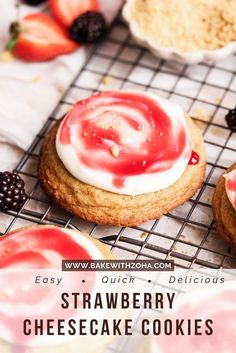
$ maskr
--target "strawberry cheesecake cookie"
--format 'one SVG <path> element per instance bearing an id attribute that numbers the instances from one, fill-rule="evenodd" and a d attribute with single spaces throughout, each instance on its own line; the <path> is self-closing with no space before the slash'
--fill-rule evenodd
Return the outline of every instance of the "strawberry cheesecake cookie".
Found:
<path id="1" fill-rule="evenodd" d="M 235 304 L 236 288 L 236 284 L 235 280 L 231 280 L 219 285 L 214 284 L 195 287 L 190 290 L 186 293 L 178 297 L 175 307 L 157 318 L 152 316 L 154 318 L 149 321 L 148 329 L 152 330 L 153 334 L 149 336 L 149 353 L 181 353 L 185 352 L 198 353 L 233 353 L 235 350 L 235 322 L 236 308 Z"/>
<path id="2" fill-rule="evenodd" d="M 97 293 L 109 291 L 101 279 L 104 273 L 98 271 L 80 272 L 61 272 L 62 260 L 97 260 L 114 259 L 113 255 L 104 245 L 88 236 L 76 231 L 50 226 L 33 226 L 19 229 L 5 236 L 0 237 L 0 282 L 1 286 L 0 297 L 0 353 L 64 353 L 68 352 L 75 353 L 92 353 L 96 344 L 96 352 L 103 353 L 113 337 L 99 334 L 92 336 L 86 327 L 86 334 L 68 334 L 69 327 L 67 323 L 72 319 L 78 322 L 74 329 L 79 329 L 79 320 L 95 318 L 101 319 L 120 316 L 121 318 L 125 315 L 119 310 L 112 310 L 108 314 L 107 309 L 96 311 L 96 316 L 93 309 L 89 310 L 82 306 L 82 298 L 75 309 L 70 306 L 66 310 L 61 307 L 62 293 L 79 293 L 79 298 L 83 297 L 83 293 L 92 297 Z M 114 291 L 119 290 L 114 287 Z"/>
<path id="3" fill-rule="evenodd" d="M 226 240 L 232 247 L 236 248 L 236 163 L 234 163 L 221 177 L 218 182 L 213 196 L 212 207 L 216 225 L 217 230 L 224 240 Z"/>
<path id="4" fill-rule="evenodd" d="M 180 107 L 152 93 L 136 91 L 107 91 L 76 103 L 62 121 L 56 123 L 44 140 L 39 161 L 39 178 L 42 185 L 53 201 L 66 210 L 86 220 L 101 224 L 109 224 L 119 226 L 132 226 L 140 224 L 147 220 L 158 218 L 190 199 L 202 185 L 206 164 L 204 143 L 200 132 L 191 119 L 185 115 Z"/>

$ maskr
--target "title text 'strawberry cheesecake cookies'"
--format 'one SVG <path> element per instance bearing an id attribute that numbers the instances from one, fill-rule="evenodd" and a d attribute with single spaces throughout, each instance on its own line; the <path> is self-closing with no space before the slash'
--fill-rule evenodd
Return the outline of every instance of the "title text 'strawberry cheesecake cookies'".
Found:
<path id="1" fill-rule="evenodd" d="M 39 178 L 44 189 L 58 205 L 75 215 L 98 224 L 106 224 L 130 226 L 136 225 L 150 219 L 158 218 L 165 213 L 189 200 L 201 186 L 205 171 L 205 152 L 203 140 L 200 132 L 191 119 L 186 117 L 180 107 L 151 93 L 135 91 L 112 91 L 99 94 L 85 100 L 77 102 L 64 119 L 53 127 L 46 137 L 42 147 L 39 164 Z"/>
<path id="2" fill-rule="evenodd" d="M 214 215 L 217 230 L 220 234 L 232 247 L 236 248 L 236 163 L 234 163 L 221 177 L 218 182 L 213 197 L 212 207 Z"/>
<path id="3" fill-rule="evenodd" d="M 33 226 L 19 229 L 7 235 L 0 238 L 0 281 L 1 285 L 0 298 L 0 352 L 59 353 L 71 352 L 76 353 L 92 353 L 96 343 L 96 352 L 103 353 L 113 336 L 89 335 L 67 335 L 66 324 L 60 329 L 65 331 L 65 335 L 59 335 L 57 320 L 59 319 L 67 321 L 71 318 L 77 320 L 85 318 L 95 317 L 93 310 L 84 310 L 78 306 L 78 310 L 69 309 L 65 310 L 61 308 L 61 293 L 66 292 L 70 293 L 75 292 L 92 294 L 108 290 L 101 280 L 102 272 L 61 272 L 62 260 L 97 260 L 114 259 L 113 255 L 104 245 L 88 236 L 76 231 L 50 226 Z M 40 334 L 33 334 L 35 319 L 42 320 L 43 328 Z M 104 319 L 111 314 L 101 310 L 96 312 L 97 319 Z M 32 335 L 24 334 L 23 325 L 25 318 L 31 322 L 27 324 L 27 331 L 31 329 Z M 47 334 L 47 319 L 53 320 L 51 330 L 54 334 Z M 112 310 L 113 317 L 124 316 L 118 309 L 117 313 Z M 41 282 L 41 278 L 50 278 L 47 284 Z M 60 285 L 56 280 L 61 277 Z M 36 275 L 39 279 L 36 285 Z M 52 284 L 51 278 L 56 278 Z"/>

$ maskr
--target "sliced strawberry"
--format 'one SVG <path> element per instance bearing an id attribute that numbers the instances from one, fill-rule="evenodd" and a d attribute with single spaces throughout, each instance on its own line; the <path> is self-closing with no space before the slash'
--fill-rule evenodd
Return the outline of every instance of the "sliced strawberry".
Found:
<path id="1" fill-rule="evenodd" d="M 12 39 L 8 44 L 8 49 L 12 49 L 14 55 L 24 60 L 32 62 L 37 62 L 50 60 L 59 55 L 69 53 L 77 49 L 79 47 L 73 41 L 69 39 L 68 34 L 58 25 L 56 21 L 47 15 L 42 13 L 35 13 L 27 16 L 11 27 L 12 35 Z"/>
<path id="2" fill-rule="evenodd" d="M 99 0 L 49 0 L 50 7 L 52 12 L 55 17 L 62 25 L 66 27 L 70 27 L 74 20 L 82 14 L 88 11 L 95 11 L 99 9 Z"/>

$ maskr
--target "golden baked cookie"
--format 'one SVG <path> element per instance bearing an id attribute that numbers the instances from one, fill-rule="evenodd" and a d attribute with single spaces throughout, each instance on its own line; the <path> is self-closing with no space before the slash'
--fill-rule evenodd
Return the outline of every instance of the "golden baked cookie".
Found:
<path id="1" fill-rule="evenodd" d="M 46 192 L 54 202 L 67 211 L 86 220 L 100 224 L 109 224 L 117 226 L 134 226 L 151 219 L 158 219 L 164 214 L 181 205 L 191 198 L 201 186 L 204 178 L 206 165 L 205 150 L 203 139 L 199 130 L 190 118 L 186 118 L 193 150 L 200 156 L 199 162 L 195 165 L 188 165 L 182 176 L 173 184 L 169 187 L 155 192 L 149 192 L 144 194 L 133 196 L 113 193 L 82 182 L 77 179 L 69 173 L 58 156 L 55 144 L 56 136 L 60 123 L 56 123 L 46 136 L 43 143 L 40 155 L 38 171 L 40 183 Z"/>
<path id="2" fill-rule="evenodd" d="M 220 178 L 217 184 L 213 197 L 212 204 L 212 208 L 214 216 L 217 231 L 222 237 L 226 241 L 234 248 L 236 248 L 236 212 L 231 204 L 227 195 L 225 186 L 226 182 L 224 175 L 236 169 L 236 163 L 228 168 Z"/>

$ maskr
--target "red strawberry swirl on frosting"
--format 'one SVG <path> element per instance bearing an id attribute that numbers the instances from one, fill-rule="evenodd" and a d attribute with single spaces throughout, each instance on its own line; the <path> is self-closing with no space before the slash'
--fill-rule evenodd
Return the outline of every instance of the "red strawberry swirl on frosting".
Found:
<path id="1" fill-rule="evenodd" d="M 0 238 L 0 245 L 1 249 L 0 256 L 0 269 L 9 269 L 14 268 L 19 269 L 23 268 L 34 269 L 47 269 L 52 268 L 59 269 L 61 266 L 61 259 L 76 259 L 80 258 L 86 260 L 91 260 L 91 256 L 85 248 L 84 248 L 78 243 L 65 231 L 59 228 L 53 227 L 41 227 L 32 229 L 27 228 L 14 234 L 10 234 Z"/>
<path id="2" fill-rule="evenodd" d="M 226 192 L 229 199 L 229 200 L 236 211 L 236 170 L 234 170 L 229 173 L 225 175 L 224 175 L 226 179 L 226 185 L 225 183 L 226 188 Z"/>
<path id="3" fill-rule="evenodd" d="M 133 91 L 114 91 L 102 93 L 76 103 L 63 121 L 59 129 L 56 146 L 58 154 L 67 169 L 78 179 L 92 185 L 118 193 L 135 194 L 158 190 L 176 181 L 175 175 L 179 178 L 186 168 L 191 157 L 192 150 L 183 112 L 180 108 L 153 94 Z M 150 186 L 144 186 L 143 182 L 148 182 L 157 177 L 161 178 L 150 187 L 155 190 L 149 190 Z M 92 171 L 96 173 L 96 178 L 91 176 Z"/>
<path id="4" fill-rule="evenodd" d="M 66 310 L 61 309 L 60 302 L 60 294 L 62 289 L 55 284 L 44 285 L 43 283 L 35 284 L 36 274 L 42 278 L 53 278 L 62 277 L 62 272 L 60 271 L 62 259 L 90 260 L 99 258 L 103 258 L 100 252 L 91 241 L 82 235 L 72 231 L 50 226 L 44 226 L 42 227 L 26 228 L 0 238 L 0 285 L 1 289 L 0 300 L 0 332 L 2 332 L 3 338 L 13 343 L 28 346 L 37 345 L 41 338 L 33 335 L 27 336 L 23 334 L 22 324 L 25 319 L 42 319 L 42 320 L 74 317 L 75 311 L 71 309 Z M 87 272 L 85 285 L 81 280 L 81 275 L 71 274 L 69 273 L 63 276 L 63 282 L 62 286 L 69 291 L 86 291 L 90 293 L 94 290 L 96 283 L 96 276 L 95 272 Z M 44 344 L 49 343 L 45 337 L 42 338 Z"/>

